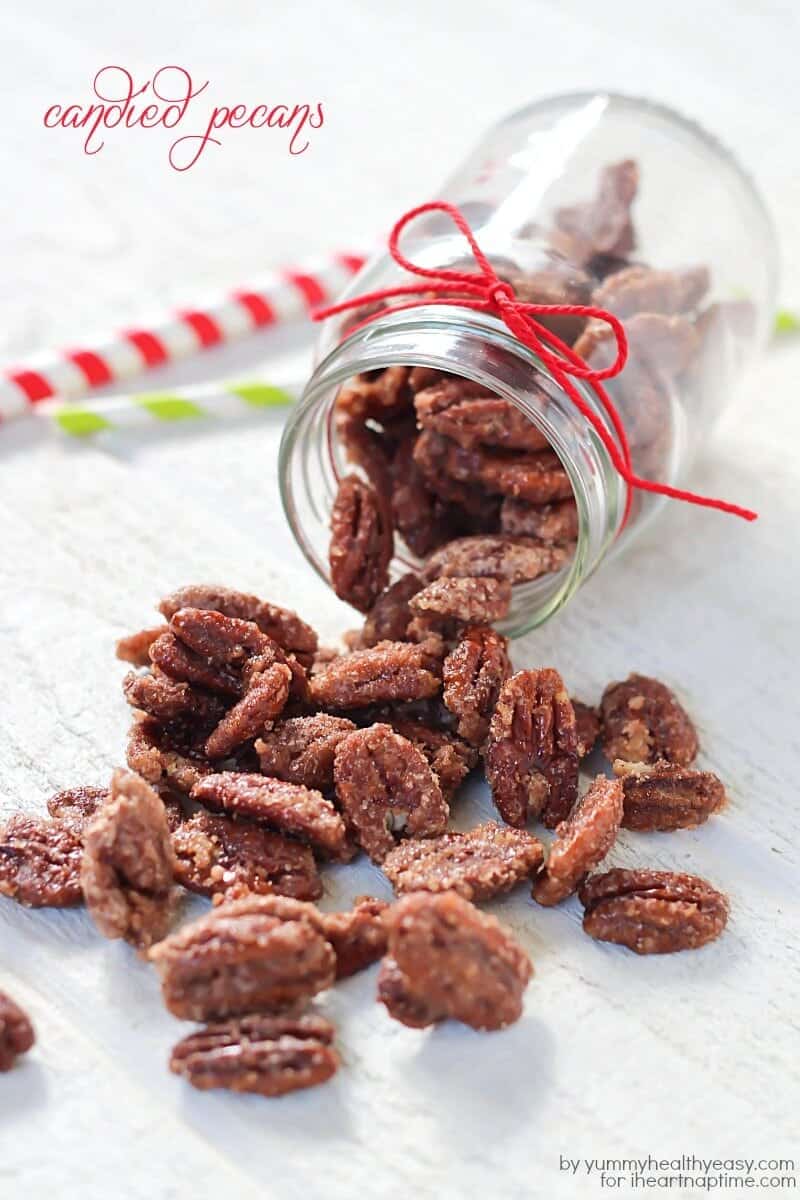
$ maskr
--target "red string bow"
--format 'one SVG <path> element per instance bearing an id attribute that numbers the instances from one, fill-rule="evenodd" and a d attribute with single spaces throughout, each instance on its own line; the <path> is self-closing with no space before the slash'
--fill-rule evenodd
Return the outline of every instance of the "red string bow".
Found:
<path id="1" fill-rule="evenodd" d="M 361 324 L 366 324 L 388 311 L 395 312 L 425 304 L 446 304 L 487 312 L 499 317 L 519 341 L 533 350 L 599 437 L 627 488 L 624 521 L 628 517 L 633 489 L 657 494 L 726 512 L 750 521 L 756 519 L 757 513 L 720 499 L 703 496 L 662 483 L 641 478 L 633 472 L 629 443 L 619 414 L 601 381 L 619 375 L 627 361 L 628 349 L 624 327 L 618 318 L 604 309 L 588 305 L 562 304 L 538 304 L 519 301 L 511 285 L 500 279 L 476 241 L 475 236 L 458 207 L 438 200 L 409 210 L 394 224 L 388 243 L 391 256 L 401 268 L 423 281 L 386 288 L 364 294 L 313 312 L 316 321 L 371 303 L 399 297 L 418 297 L 368 316 Z M 468 243 L 479 270 L 475 271 L 423 267 L 410 261 L 399 248 L 400 235 L 418 217 L 431 212 L 446 213 Z M 537 320 L 537 316 L 576 316 L 600 320 L 611 326 L 618 350 L 614 362 L 604 369 L 593 369 L 563 341 Z M 591 388 L 610 424 L 581 396 L 572 379 L 583 379 Z"/>

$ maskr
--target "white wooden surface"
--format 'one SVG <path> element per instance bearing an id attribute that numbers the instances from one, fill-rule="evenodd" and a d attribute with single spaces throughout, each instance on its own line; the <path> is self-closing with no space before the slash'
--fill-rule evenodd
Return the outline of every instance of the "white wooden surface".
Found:
<path id="1" fill-rule="evenodd" d="M 494 906 L 530 949 L 537 968 L 522 1021 L 506 1033 L 480 1036 L 454 1026 L 419 1034 L 392 1023 L 373 1001 L 374 970 L 334 990 L 323 1003 L 339 1027 L 344 1069 L 328 1087 L 275 1102 L 191 1092 L 164 1070 L 167 1052 L 185 1028 L 163 1012 L 153 974 L 125 947 L 100 940 L 83 912 L 30 912 L 0 901 L 0 982 L 31 1010 L 39 1041 L 26 1063 L 0 1081 L 0 1195 L 130 1199 L 233 1197 L 564 1197 L 605 1195 L 596 1178 L 567 1178 L 558 1157 L 798 1156 L 797 1139 L 797 562 L 798 343 L 773 348 L 742 392 L 697 472 L 697 484 L 760 509 L 756 526 L 675 506 L 615 568 L 598 575 L 565 613 L 514 649 L 517 665 L 558 664 L 577 694 L 594 700 L 606 682 L 636 668 L 674 682 L 701 724 L 703 763 L 723 775 L 732 798 L 727 812 L 694 834 L 622 837 L 611 860 L 699 871 L 732 895 L 732 922 L 722 941 L 698 953 L 644 961 L 583 937 L 577 902 L 544 912 L 523 893 Z M 2 44 L 3 91 L 0 346 L 5 360 L 130 320 L 210 286 L 241 283 L 268 263 L 361 240 L 432 187 L 485 124 L 533 95 L 593 83 L 649 93 L 702 117 L 750 163 L 769 197 L 783 244 L 786 301 L 799 297 L 796 20 L 788 4 L 766 3 L 734 16 L 731 5 L 591 3 L 406 3 L 400 13 L 354 0 L 325 4 L 141 4 L 129 10 L 82 0 L 36 2 L 7 13 Z M 76 448 L 27 423 L 0 432 L 0 811 L 41 810 L 49 791 L 71 783 L 102 781 L 122 758 L 126 721 L 112 641 L 149 618 L 151 604 L 165 589 L 192 579 L 220 579 L 289 603 L 329 634 L 346 627 L 348 616 L 312 578 L 283 527 L 276 485 L 277 416 L 227 430 Z M 232 133 L 187 176 L 169 172 L 158 135 L 111 139 L 99 157 L 84 159 L 71 138 L 38 128 L 44 106 L 84 92 L 90 74 L 112 60 L 146 71 L 174 60 L 211 79 L 215 102 L 321 96 L 331 115 L 307 156 L 292 161 L 256 134 Z M 189 380 L 279 358 L 268 337 L 160 378 Z M 328 872 L 326 903 L 335 908 L 366 889 L 389 894 L 378 872 L 365 866 Z M 458 823 L 490 812 L 478 786 L 457 808 Z"/>

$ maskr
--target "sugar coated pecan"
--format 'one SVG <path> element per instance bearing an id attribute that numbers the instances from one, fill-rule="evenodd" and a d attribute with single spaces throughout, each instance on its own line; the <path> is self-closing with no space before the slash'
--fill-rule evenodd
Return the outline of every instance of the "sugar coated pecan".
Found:
<path id="1" fill-rule="evenodd" d="M 546 265 L 535 270 L 522 273 L 509 272 L 504 276 L 512 286 L 518 299 L 524 302 L 542 305 L 585 305 L 589 303 L 593 282 L 592 274 L 564 261 L 560 256 L 552 255 Z M 573 344 L 585 324 L 585 318 L 571 313 L 540 313 L 537 318 L 544 325 L 569 345 Z"/>
<path id="2" fill-rule="evenodd" d="M 332 1045 L 336 1031 L 329 1021 L 317 1016 L 270 1016 L 254 1014 L 237 1019 L 212 1023 L 181 1040 L 173 1049 L 170 1059 L 170 1070 L 200 1090 L 219 1088 L 271 1097 L 318 1085 L 331 1077 L 338 1070 L 339 1059 Z"/>
<path id="3" fill-rule="evenodd" d="M 668 831 L 699 826 L 726 803 L 726 794 L 723 784 L 715 774 L 683 767 L 661 760 L 653 764 L 625 762 L 619 759 L 613 763 L 615 774 L 622 780 L 624 813 L 622 823 L 625 828 L 641 831 Z"/>
<path id="4" fill-rule="evenodd" d="M 289 696 L 292 674 L 288 666 L 277 663 L 256 675 L 243 698 L 225 715 L 209 736 L 205 744 L 205 754 L 212 759 L 224 757 L 241 744 L 253 739 L 276 719 L 284 708 Z"/>
<path id="5" fill-rule="evenodd" d="M 336 858 L 349 855 L 345 824 L 333 805 L 317 790 L 260 775 L 241 772 L 225 772 L 211 775 L 199 781 L 192 792 L 192 798 L 209 808 L 249 819 L 282 833 L 299 838 L 324 855 Z"/>
<path id="6" fill-rule="evenodd" d="M 616 839 L 622 817 L 622 788 L 618 780 L 611 780 L 602 775 L 597 777 L 566 820 L 557 826 L 555 838 L 550 848 L 545 869 L 534 883 L 532 895 L 536 901 L 545 906 L 557 904 L 575 891 L 580 881 L 604 859 Z"/>
<path id="7" fill-rule="evenodd" d="M 409 572 L 401 577 L 382 592 L 368 614 L 360 638 L 360 648 L 372 647 L 383 641 L 400 641 L 404 639 L 408 625 L 412 615 L 408 602 L 423 588 L 423 582 L 416 574 Z"/>
<path id="8" fill-rule="evenodd" d="M 323 713 L 310 716 L 288 718 L 278 723 L 272 731 L 266 733 L 255 744 L 263 774 L 295 784 L 326 791 L 333 788 L 333 764 L 336 747 L 345 735 L 355 729 L 353 721 Z"/>
<path id="9" fill-rule="evenodd" d="M 535 579 L 542 575 L 559 569 L 568 561 L 569 553 L 565 548 L 526 538 L 479 535 L 455 539 L 430 556 L 425 565 L 425 577 L 430 580 L 445 577 L 490 577 L 514 584 Z"/>
<path id="10" fill-rule="evenodd" d="M 466 624 L 488 623 L 504 618 L 509 612 L 511 600 L 511 584 L 505 579 L 454 577 L 447 576 L 433 580 L 410 601 L 410 608 L 416 617 L 431 618 L 438 622 L 453 619 Z"/>
<path id="11" fill-rule="evenodd" d="M 276 644 L 253 622 L 226 616 L 218 611 L 195 608 L 183 608 L 174 613 L 170 621 L 170 630 L 188 648 L 207 662 L 208 666 L 241 666 L 248 658 L 273 650 Z"/>
<path id="12" fill-rule="evenodd" d="M 380 863 L 400 836 L 434 837 L 444 832 L 449 811 L 438 782 L 422 752 L 388 725 L 376 724 L 347 735 L 338 745 L 335 757 L 334 775 L 337 799 L 360 844 L 374 862 Z"/>
<path id="13" fill-rule="evenodd" d="M 164 805 L 154 790 L 142 779 L 128 771 L 116 770 L 112 778 L 109 798 L 84 831 L 84 854 L 81 869 L 81 886 L 90 915 L 100 932 L 110 938 L 124 938 L 139 948 L 146 948 L 165 934 L 173 912 L 175 896 L 173 885 L 175 861 Z"/>
<path id="14" fill-rule="evenodd" d="M 28 1015 L 13 999 L 4 992 L 0 991 L 0 1073 L 10 1070 L 18 1057 L 31 1049 L 35 1040 L 34 1030 Z"/>
<path id="15" fill-rule="evenodd" d="M 340 482 L 331 515 L 331 538 L 329 556 L 332 586 L 339 597 L 363 612 L 368 612 L 390 580 L 388 570 L 393 554 L 393 533 L 387 506 L 372 487 L 355 475 L 349 475 Z"/>
<path id="16" fill-rule="evenodd" d="M 362 419 L 371 418 L 377 420 L 396 417 L 408 411 L 411 407 L 412 393 L 409 383 L 410 368 L 404 366 L 392 366 L 356 376 L 341 388 L 336 399 L 337 410 Z"/>
<path id="17" fill-rule="evenodd" d="M 369 896 L 357 897 L 353 908 L 348 911 L 321 914 L 323 931 L 336 953 L 337 965 L 336 972 L 337 978 L 345 978 L 367 967 L 381 958 L 386 952 L 388 936 L 386 917 L 389 907 L 386 902 Z"/>
<path id="18" fill-rule="evenodd" d="M 510 890 L 523 879 L 534 876 L 543 863 L 544 851 L 539 840 L 527 832 L 488 822 L 465 832 L 449 832 L 434 840 L 408 840 L 397 846 L 384 860 L 383 868 L 398 894 L 420 891 L 434 892 L 453 891 L 471 901 L 486 900 Z"/>
<path id="19" fill-rule="evenodd" d="M 148 666 L 150 662 L 149 652 L 150 646 L 166 631 L 166 627 L 163 623 L 158 626 L 141 630 L 118 640 L 116 644 L 116 658 L 138 667 Z"/>
<path id="20" fill-rule="evenodd" d="M 443 662 L 443 701 L 457 719 L 457 733 L 468 742 L 477 746 L 482 744 L 488 733 L 490 720 L 503 684 L 511 672 L 507 639 L 487 626 L 469 626 L 464 630 L 460 640 Z"/>
<path id="21" fill-rule="evenodd" d="M 385 722 L 420 750 L 428 761 L 438 781 L 444 798 L 449 801 L 470 771 L 476 766 L 478 759 L 477 749 L 451 732 L 428 725 L 418 720 L 387 714 Z"/>
<path id="22" fill-rule="evenodd" d="M 664 871 L 615 869 L 589 878 L 578 891 L 585 910 L 583 924 L 585 931 L 594 938 L 624 945 L 639 954 L 667 953 L 700 947 L 716 939 L 725 928 L 729 910 L 727 898 L 704 880 L 693 875 Z"/>
<path id="23" fill-rule="evenodd" d="M 643 265 L 632 265 L 611 275 L 593 293 L 592 304 L 609 310 L 622 319 L 641 313 L 671 315 L 695 310 L 710 286 L 710 272 L 704 266 L 675 270 L 659 270 Z"/>
<path id="24" fill-rule="evenodd" d="M 275 902 L 300 903 L 276 896 L 251 896 L 221 905 L 199 920 L 187 925 L 150 950 L 150 957 L 159 972 L 165 1006 L 178 1018 L 201 1021 L 258 1012 L 278 1012 L 310 1000 L 312 996 L 330 986 L 335 979 L 335 953 L 323 934 L 302 914 L 293 919 L 282 919 L 275 915 Z"/>
<path id="25" fill-rule="evenodd" d="M 304 900 L 316 900 L 322 895 L 322 885 L 312 852 L 307 846 L 276 833 L 269 832 L 251 822 L 199 811 L 173 831 L 172 839 L 177 861 L 175 878 L 188 889 L 208 896 L 221 895 L 233 891 L 239 896 L 247 892 L 262 894 L 276 893 Z"/>
<path id="26" fill-rule="evenodd" d="M 170 678 L 179 682 L 190 683 L 209 690 L 236 697 L 241 693 L 241 681 L 237 673 L 228 666 L 215 664 L 208 658 L 196 653 L 186 645 L 173 632 L 169 631 L 160 636 L 150 647 L 150 657 L 153 665 Z"/>
<path id="27" fill-rule="evenodd" d="M 224 705 L 220 697 L 184 682 L 179 682 L 157 670 L 149 674 L 128 673 L 123 680 L 123 691 L 128 702 L 132 707 L 148 714 L 163 722 L 194 720 L 200 723 L 213 723 L 220 719 L 224 711 Z"/>
<path id="28" fill-rule="evenodd" d="M 577 752 L 580 759 L 586 758 L 593 750 L 600 735 L 600 718 L 596 708 L 573 698 L 572 703 L 575 714 L 577 734 Z"/>
<path id="29" fill-rule="evenodd" d="M 89 786 L 79 786 L 59 791 L 47 800 L 48 813 L 55 819 L 69 825 L 79 833 L 82 833 L 85 826 L 94 815 L 99 807 L 105 803 L 109 796 L 108 788 Z"/>
<path id="30" fill-rule="evenodd" d="M 413 1027 L 423 1027 L 450 1017 L 478 1029 L 495 1030 L 515 1022 L 521 1014 L 523 994 L 533 971 L 528 955 L 497 920 L 480 912 L 469 902 L 452 891 L 439 894 L 419 892 L 403 897 L 389 913 L 389 954 L 379 974 L 378 996 L 393 1017 Z"/>
<path id="31" fill-rule="evenodd" d="M 309 667 L 318 642 L 316 632 L 293 611 L 266 602 L 253 595 L 214 585 L 191 585 L 180 589 L 162 600 L 158 608 L 168 620 L 181 608 L 212 609 L 226 616 L 254 622 L 262 632 L 272 639 L 286 651 L 295 655 L 304 666 Z"/>
<path id="32" fill-rule="evenodd" d="M 538 816 L 552 829 L 569 814 L 577 794 L 578 766 L 576 721 L 574 711 L 560 675 L 553 668 L 517 672 L 503 685 L 492 717 L 485 757 L 487 775 L 495 802 L 504 820 L 511 825 L 522 827 L 528 818 Z"/>
<path id="33" fill-rule="evenodd" d="M 654 762 L 661 759 L 683 766 L 689 766 L 698 752 L 698 738 L 692 722 L 670 689 L 658 680 L 632 673 L 626 681 L 609 685 L 603 695 L 600 707 L 603 752 L 610 761 L 620 759 L 629 762 Z"/>
<path id="34" fill-rule="evenodd" d="M 445 498 L 464 505 L 470 511 L 479 511 L 485 503 L 481 496 L 481 488 L 486 492 L 522 498 L 534 503 L 546 503 L 572 496 L 572 488 L 567 475 L 558 457 L 552 450 L 503 452 L 494 448 L 478 447 L 468 449 L 427 429 L 417 439 L 414 456 L 430 487 Z"/>
<path id="35" fill-rule="evenodd" d="M 36 818 L 20 813 L 12 816 L 0 834 L 0 893 L 30 907 L 64 907 L 81 903 L 80 870 L 82 851 L 81 831 L 70 822 Z"/>
<path id="36" fill-rule="evenodd" d="M 393 456 L 390 483 L 392 516 L 395 528 L 411 551 L 419 557 L 423 557 L 447 540 L 459 527 L 459 513 L 430 486 L 430 482 L 415 457 L 417 439 L 413 430 L 411 435 L 404 439 Z"/>
<path id="37" fill-rule="evenodd" d="M 547 439 L 526 415 L 512 403 L 477 387 L 464 386 L 467 381 L 450 379 L 442 381 L 417 393 L 414 400 L 418 423 L 424 429 L 431 429 L 467 448 L 482 444 L 506 448 L 536 451 L 548 447 Z"/>
<path id="38" fill-rule="evenodd" d="M 361 708 L 373 704 L 400 701 L 413 701 L 433 696 L 441 690 L 441 660 L 425 643 L 381 642 L 375 646 L 342 656 L 314 678 L 310 685 L 312 701 L 321 707 L 341 710 Z"/>
<path id="39" fill-rule="evenodd" d="M 196 784 L 206 775 L 212 773 L 213 769 L 200 748 L 173 741 L 168 730 L 163 729 L 152 717 L 134 723 L 129 733 L 126 757 L 127 765 L 135 772 L 152 785 L 167 783 L 187 796 Z"/>
<path id="40" fill-rule="evenodd" d="M 546 543 L 571 544 L 578 538 L 579 520 L 575 499 L 570 498 L 548 504 L 532 504 L 527 501 L 506 496 L 502 504 L 500 518 L 502 532 L 513 537 L 530 537 Z"/>
<path id="41" fill-rule="evenodd" d="M 553 240 L 571 261 L 580 264 L 587 262 L 596 254 L 627 255 L 634 247 L 634 238 L 630 211 L 637 192 L 639 174 L 637 164 L 630 159 L 606 167 L 601 171 L 595 196 L 591 201 L 559 209 L 555 213 L 556 233 Z"/>

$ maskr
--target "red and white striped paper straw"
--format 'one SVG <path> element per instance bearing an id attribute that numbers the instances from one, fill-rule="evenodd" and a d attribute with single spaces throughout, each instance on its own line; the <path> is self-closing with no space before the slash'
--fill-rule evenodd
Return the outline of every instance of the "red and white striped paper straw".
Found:
<path id="1" fill-rule="evenodd" d="M 183 309 L 146 327 L 127 329 L 92 346 L 38 357 L 20 368 L 0 372 L 0 421 L 28 411 L 39 402 L 55 398 L 66 400 L 78 399 L 92 389 L 132 378 L 152 368 L 166 365 L 211 347 L 228 343 L 254 331 L 299 319 L 316 307 L 334 301 L 365 260 L 360 254 L 342 253 L 327 259 L 310 261 L 297 268 L 284 268 L 270 273 L 253 286 L 232 291 L 197 308 Z"/>

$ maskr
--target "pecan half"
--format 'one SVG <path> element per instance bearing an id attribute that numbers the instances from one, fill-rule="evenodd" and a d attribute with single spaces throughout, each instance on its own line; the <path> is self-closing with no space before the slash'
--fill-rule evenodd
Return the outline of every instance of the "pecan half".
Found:
<path id="1" fill-rule="evenodd" d="M 570 498 L 548 504 L 532 504 L 527 501 L 507 496 L 502 502 L 500 518 L 502 532 L 512 537 L 530 537 L 546 543 L 570 544 L 576 541 L 580 529 L 576 501 Z"/>
<path id="2" fill-rule="evenodd" d="M 417 392 L 414 401 L 419 426 L 447 437 L 466 448 L 482 444 L 505 448 L 536 451 L 548 447 L 547 439 L 526 415 L 512 403 L 462 380 L 448 379 Z"/>
<path id="3" fill-rule="evenodd" d="M 123 678 L 123 691 L 128 702 L 132 707 L 154 717 L 163 724 L 179 721 L 195 721 L 201 724 L 213 724 L 221 718 L 225 708 L 224 703 L 219 696 L 173 679 L 156 669 L 153 673 L 141 674 L 130 672 Z"/>
<path id="4" fill-rule="evenodd" d="M 322 894 L 322 885 L 312 852 L 308 847 L 281 835 L 267 831 L 251 822 L 199 811 L 173 831 L 172 842 L 176 857 L 175 878 L 189 890 L 208 896 L 223 895 L 232 891 L 239 895 L 248 892 L 263 894 L 277 893 L 303 900 L 317 900 Z"/>
<path id="5" fill-rule="evenodd" d="M 422 752 L 386 724 L 376 724 L 347 735 L 338 745 L 335 756 L 334 777 L 338 801 L 360 844 L 374 862 L 381 863 L 399 836 L 435 837 L 444 832 L 449 811 L 437 780 Z"/>
<path id="6" fill-rule="evenodd" d="M 221 905 L 202 918 L 186 926 L 152 948 L 149 955 L 159 972 L 165 1005 L 176 1017 L 200 1021 L 257 1012 L 277 1012 L 304 1003 L 334 982 L 336 965 L 334 951 L 321 932 L 303 915 L 286 920 L 274 915 L 275 902 L 298 903 L 276 896 L 251 896 Z"/>
<path id="7" fill-rule="evenodd" d="M 388 570 L 393 554 L 393 538 L 392 527 L 386 505 L 373 488 L 355 475 L 349 475 L 340 482 L 331 513 L 331 536 L 329 559 L 332 586 L 339 597 L 363 612 L 368 612 L 390 580 Z"/>
<path id="8" fill-rule="evenodd" d="M 596 194 L 592 200 L 557 210 L 554 217 L 556 228 L 553 238 L 554 243 L 571 262 L 581 265 L 597 254 L 624 256 L 634 248 L 634 237 L 630 211 L 637 192 L 639 175 L 637 164 L 632 160 L 625 160 L 605 167 L 600 173 Z"/>
<path id="9" fill-rule="evenodd" d="M 241 666 L 249 658 L 275 650 L 277 644 L 260 630 L 254 622 L 227 616 L 217 611 L 197 608 L 183 608 L 174 613 L 170 621 L 170 630 L 186 647 L 206 661 L 209 666 Z"/>
<path id="10" fill-rule="evenodd" d="M 415 457 L 417 439 L 414 432 L 400 444 L 391 464 L 391 508 L 395 528 L 411 551 L 422 558 L 460 530 L 459 512 L 431 486 L 428 478 Z"/>
<path id="11" fill-rule="evenodd" d="M 559 570 L 569 559 L 569 552 L 566 548 L 527 538 L 480 535 L 455 539 L 430 556 L 425 565 L 425 577 L 430 580 L 445 577 L 489 577 L 515 584 L 535 579 L 544 574 Z"/>
<path id="12" fill-rule="evenodd" d="M 692 722 L 670 689 L 658 680 L 632 673 L 626 681 L 609 685 L 604 692 L 600 706 L 603 752 L 610 761 L 620 759 L 629 762 L 654 762 L 660 758 L 682 766 L 689 766 L 698 752 L 698 738 Z"/>
<path id="13" fill-rule="evenodd" d="M 87 824 L 95 814 L 98 808 L 106 802 L 109 796 L 108 788 L 88 786 L 80 786 L 59 791 L 47 800 L 47 808 L 51 817 L 72 827 L 80 835 Z"/>
<path id="14" fill-rule="evenodd" d="M 490 720 L 503 684 L 511 672 L 507 639 L 487 626 L 470 626 L 464 630 L 461 639 L 443 662 L 443 701 L 457 719 L 457 733 L 469 743 L 480 747 L 488 733 Z"/>
<path id="15" fill-rule="evenodd" d="M 67 907 L 81 902 L 80 871 L 82 852 L 82 833 L 70 823 L 36 818 L 20 813 L 11 817 L 0 835 L 0 893 L 30 907 Z"/>
<path id="16" fill-rule="evenodd" d="M 411 409 L 412 393 L 409 383 L 410 368 L 403 366 L 393 366 L 357 376 L 341 388 L 336 399 L 337 410 L 362 419 L 372 418 L 379 421 L 403 415 Z"/>
<path id="17" fill-rule="evenodd" d="M 681 767 L 662 760 L 652 764 L 632 763 L 616 760 L 613 765 L 614 773 L 622 780 L 624 811 L 622 823 L 625 828 L 640 831 L 667 831 L 698 827 L 726 803 L 726 794 L 723 784 L 715 774 Z"/>
<path id="18" fill-rule="evenodd" d="M 534 884 L 532 894 L 536 901 L 545 906 L 555 905 L 573 893 L 582 879 L 604 859 L 616 839 L 622 817 L 622 788 L 617 780 L 610 780 L 602 775 L 597 777 L 566 820 L 557 826 L 555 838 L 550 848 L 545 868 Z"/>
<path id="19" fill-rule="evenodd" d="M 622 319 L 642 313 L 664 315 L 672 315 L 693 311 L 698 307 L 710 285 L 710 274 L 708 268 L 704 266 L 675 270 L 661 270 L 637 264 L 616 272 L 603 282 L 593 293 L 592 304 L 609 310 Z"/>
<path id="20" fill-rule="evenodd" d="M 470 903 L 452 891 L 436 895 L 420 892 L 403 897 L 389 913 L 389 957 L 385 959 L 378 979 L 378 997 L 393 1017 L 412 1027 L 423 1027 L 448 1018 L 456 1019 L 476 1029 L 496 1030 L 515 1022 L 521 1014 L 523 994 L 533 972 L 529 958 L 507 930 L 492 917 L 482 914 Z"/>
<path id="21" fill-rule="evenodd" d="M 333 805 L 317 790 L 256 774 L 237 772 L 224 772 L 201 779 L 193 789 L 192 798 L 209 808 L 249 819 L 284 834 L 300 838 L 321 854 L 334 858 L 349 856 L 345 824 Z"/>
<path id="22" fill-rule="evenodd" d="M 355 729 L 353 721 L 323 713 L 310 716 L 287 718 L 256 742 L 255 747 L 259 757 L 262 772 L 266 775 L 308 788 L 329 791 L 333 786 L 333 766 L 335 750 L 342 738 Z"/>
<path id="23" fill-rule="evenodd" d="M 436 622 L 446 622 L 454 620 L 467 624 L 486 624 L 503 618 L 509 613 L 511 601 L 511 583 L 502 579 L 490 578 L 443 577 L 434 580 L 413 597 L 409 605 L 416 618 L 432 619 Z"/>
<path id="24" fill-rule="evenodd" d="M 303 666 L 309 668 L 318 643 L 316 632 L 293 611 L 266 602 L 253 595 L 214 585 L 190 585 L 176 591 L 162 600 L 158 608 L 168 620 L 181 608 L 210 609 L 220 612 L 224 615 L 252 622 L 285 651 L 296 656 Z"/>
<path id="25" fill-rule="evenodd" d="M 353 652 L 336 660 L 312 679 L 310 685 L 312 701 L 321 708 L 352 709 L 389 702 L 420 700 L 434 695 L 441 690 L 441 661 L 424 643 L 382 642 L 373 647 Z"/>
<path id="26" fill-rule="evenodd" d="M 588 934 L 597 939 L 621 944 L 640 954 L 668 953 L 702 946 L 718 937 L 727 923 L 729 908 L 727 898 L 704 880 L 693 875 L 664 871 L 615 869 L 589 878 L 578 893 L 585 910 L 583 926 Z"/>
<path id="27" fill-rule="evenodd" d="M 578 774 L 577 735 L 575 714 L 560 675 L 553 668 L 518 672 L 506 681 L 501 690 L 491 721 L 485 756 L 487 778 L 500 814 L 508 824 L 522 828 L 529 817 L 540 816 L 547 827 L 553 828 L 568 815 L 576 799 Z"/>
<path id="28" fill-rule="evenodd" d="M 175 861 L 164 805 L 154 790 L 142 779 L 128 771 L 116 770 L 112 778 L 109 798 L 84 831 L 84 852 L 81 870 L 81 885 L 89 913 L 100 932 L 108 938 L 123 938 L 139 948 L 146 948 L 165 934 L 174 909 L 175 895 L 173 884 Z"/>
<path id="29" fill-rule="evenodd" d="M 208 758 L 223 758 L 245 742 L 253 739 L 276 719 L 284 708 L 289 696 L 292 674 L 288 666 L 277 663 L 257 674 L 244 696 L 222 719 L 209 736 L 205 744 L 205 752 Z"/>
<path id="30" fill-rule="evenodd" d="M 153 665 L 173 680 L 189 683 L 228 696 L 238 697 L 241 692 L 241 680 L 237 673 L 228 666 L 219 666 L 206 657 L 194 652 L 169 630 L 160 636 L 150 647 L 150 658 Z"/>
<path id="31" fill-rule="evenodd" d="M 526 832 L 488 822 L 464 833 L 451 831 L 434 840 L 409 840 L 398 845 L 385 859 L 382 866 L 398 894 L 419 891 L 438 892 L 453 890 L 468 900 L 482 901 L 511 890 L 520 880 L 534 876 L 543 863 L 544 851 L 539 840 Z"/>
<path id="32" fill-rule="evenodd" d="M 170 1070 L 201 1091 L 219 1088 L 271 1097 L 318 1085 L 329 1079 L 338 1069 L 339 1059 L 332 1045 L 336 1031 L 329 1021 L 317 1016 L 269 1016 L 255 1014 L 237 1019 L 212 1023 L 183 1039 L 174 1047 L 170 1059 Z"/>
<path id="33" fill-rule="evenodd" d="M 33 1027 L 28 1016 L 22 1008 L 5 993 L 0 991 L 0 1072 L 6 1072 L 12 1068 L 17 1058 L 31 1049 L 35 1040 Z"/>

